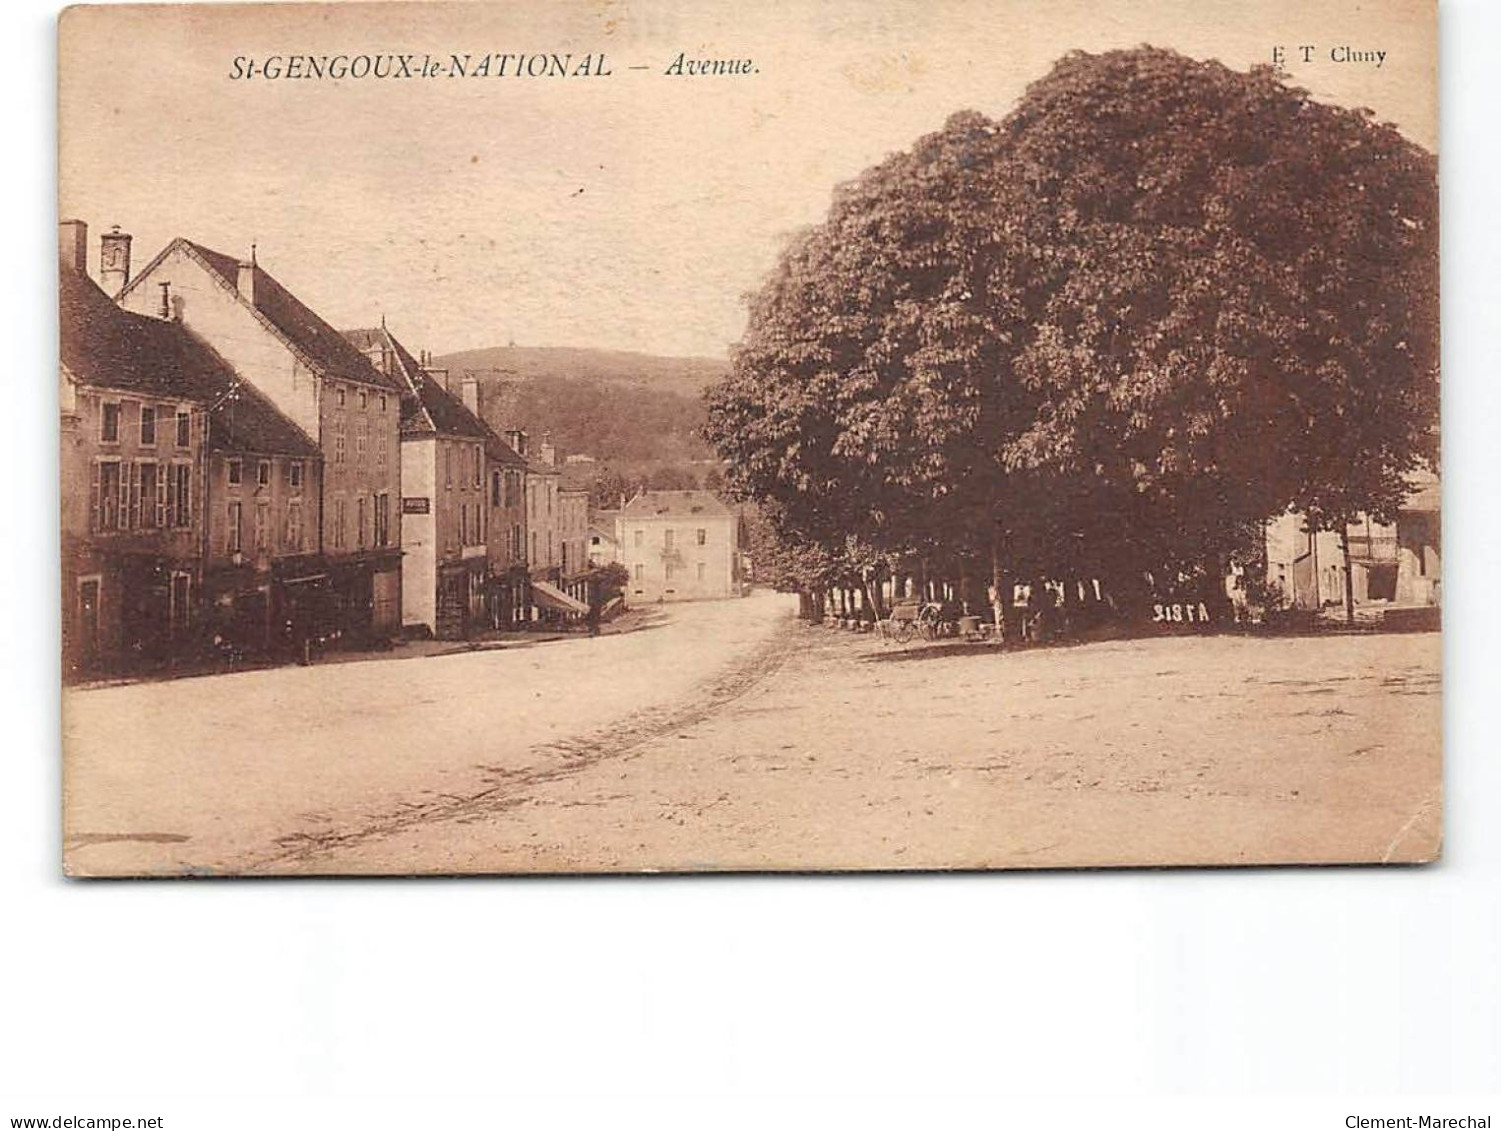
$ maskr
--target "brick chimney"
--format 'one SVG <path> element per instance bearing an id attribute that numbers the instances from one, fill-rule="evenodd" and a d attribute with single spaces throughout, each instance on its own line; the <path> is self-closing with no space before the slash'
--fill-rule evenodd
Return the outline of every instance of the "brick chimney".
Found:
<path id="1" fill-rule="evenodd" d="M 254 307 L 256 301 L 256 285 L 257 265 L 255 261 L 254 251 L 250 260 L 239 262 L 236 281 L 236 290 L 244 300 Z"/>
<path id="2" fill-rule="evenodd" d="M 110 232 L 101 235 L 101 246 L 99 280 L 101 288 L 112 297 L 117 296 L 130 281 L 130 252 L 132 238 L 130 234 L 121 232 L 118 225 L 113 225 Z"/>
<path id="3" fill-rule="evenodd" d="M 88 233 L 87 224 L 80 220 L 62 220 L 59 225 L 59 249 L 61 262 L 67 267 L 86 274 L 87 270 L 87 247 Z"/>
<path id="4" fill-rule="evenodd" d="M 463 403 L 475 417 L 480 417 L 478 380 L 473 376 L 466 375 L 462 378 L 461 387 L 461 394 Z"/>

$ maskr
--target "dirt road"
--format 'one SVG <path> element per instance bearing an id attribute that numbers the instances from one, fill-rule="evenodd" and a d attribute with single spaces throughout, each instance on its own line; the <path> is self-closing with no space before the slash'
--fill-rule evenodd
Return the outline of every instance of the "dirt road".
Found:
<path id="1" fill-rule="evenodd" d="M 347 666 L 398 669 L 451 664 L 440 682 L 416 671 L 404 701 L 425 720 L 414 731 L 397 699 L 372 728 L 345 717 L 274 762 L 322 800 L 318 807 L 291 803 L 244 752 L 197 797 L 231 788 L 251 799 L 212 820 L 196 810 L 131 829 L 194 828 L 186 842 L 87 840 L 84 809 L 70 858 L 77 871 L 142 858 L 161 870 L 345 873 L 505 871 L 1005 867 L 1429 859 L 1439 840 L 1439 636 L 1431 635 L 1270 639 L 1183 637 L 1004 652 L 980 646 L 885 647 L 873 639 L 796 623 L 786 602 L 768 596 L 722 605 L 683 606 L 625 653 L 604 661 L 588 652 L 599 640 L 536 650 L 524 678 L 533 700 L 474 695 L 503 677 L 505 654 Z M 313 767 L 352 741 L 365 751 L 325 780 Z M 623 680 L 610 690 L 592 682 L 609 669 Z M 276 702 L 295 730 L 312 721 Z"/>

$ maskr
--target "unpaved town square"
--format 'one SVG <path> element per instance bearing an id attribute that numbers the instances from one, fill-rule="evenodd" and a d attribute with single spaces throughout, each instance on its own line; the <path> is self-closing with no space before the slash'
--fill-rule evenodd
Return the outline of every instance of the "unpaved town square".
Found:
<path id="1" fill-rule="evenodd" d="M 1178 636 L 1017 650 L 951 643 L 886 646 L 875 638 L 798 622 L 791 598 L 760 592 L 746 601 L 668 606 L 647 628 L 618 635 L 417 659 L 397 658 L 70 691 L 65 701 L 65 733 L 79 760 L 69 765 L 66 858 L 71 873 L 308 874 L 808 869 L 1034 868 L 1134 864 L 1248 864 L 1428 860 L 1439 850 L 1440 639 L 1437 633 L 1276 638 L 1232 635 Z M 104 740 L 127 717 L 141 738 Z M 550 685 L 578 691 L 542 697 L 533 689 Z"/>

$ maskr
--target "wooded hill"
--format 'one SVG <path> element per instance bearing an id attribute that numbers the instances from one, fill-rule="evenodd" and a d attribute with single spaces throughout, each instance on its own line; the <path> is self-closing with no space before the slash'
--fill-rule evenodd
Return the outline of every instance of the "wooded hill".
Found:
<path id="1" fill-rule="evenodd" d="M 583 453 L 614 464 L 686 464 L 714 457 L 698 434 L 706 416 L 701 390 L 725 375 L 729 363 L 712 358 L 682 358 L 590 349 L 509 346 L 459 352 L 434 358 L 433 365 L 448 369 L 455 378 L 470 374 L 479 379 L 485 416 L 493 427 L 523 426 L 536 442 L 548 431 L 560 453 Z"/>

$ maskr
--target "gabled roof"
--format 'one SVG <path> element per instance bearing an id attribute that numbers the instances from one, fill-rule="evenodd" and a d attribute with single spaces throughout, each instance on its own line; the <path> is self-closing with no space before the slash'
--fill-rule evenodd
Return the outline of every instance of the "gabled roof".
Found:
<path id="1" fill-rule="evenodd" d="M 62 363 L 80 384 L 204 402 L 212 398 L 210 378 L 224 369 L 228 381 L 235 377 L 224 362 L 185 332 L 179 324 L 134 314 L 121 309 L 88 277 L 70 266 L 60 264 L 60 355 Z"/>
<path id="2" fill-rule="evenodd" d="M 65 265 L 61 269 L 61 355 L 64 366 L 81 383 L 192 402 L 206 406 L 210 414 L 209 445 L 216 450 L 236 450 L 264 454 L 288 454 L 318 458 L 318 445 L 237 374 L 225 360 L 176 322 L 138 315 L 121 309 L 88 277 Z"/>
<path id="3" fill-rule="evenodd" d="M 483 440 L 490 460 L 515 466 L 524 466 L 525 462 L 455 395 L 426 373 L 421 365 L 384 325 L 378 328 L 344 331 L 344 338 L 359 350 L 388 349 L 394 358 L 393 375 L 400 384 L 402 393 L 402 411 L 401 430 L 403 435 L 441 435 Z"/>
<path id="4" fill-rule="evenodd" d="M 620 512 L 625 518 L 674 518 L 733 517 L 735 513 L 711 492 L 702 490 L 679 490 L 675 491 L 643 491 L 630 500 Z"/>
<path id="5" fill-rule="evenodd" d="M 319 446 L 247 381 L 236 381 L 235 385 L 216 399 L 210 415 L 210 449 L 217 451 L 293 455 L 313 459 L 322 458 Z"/>
<path id="6" fill-rule="evenodd" d="M 240 259 L 178 237 L 124 288 L 122 295 L 131 291 L 174 249 L 180 248 L 200 263 L 228 290 L 254 311 L 321 376 L 390 389 L 398 389 L 395 381 L 381 372 L 353 345 L 257 264 L 250 265 L 254 275 L 254 303 L 250 302 L 238 289 Z"/>

